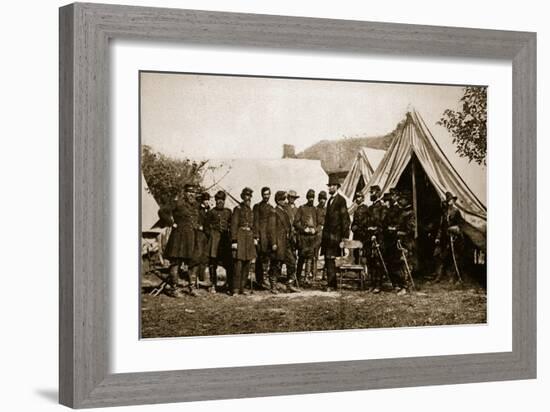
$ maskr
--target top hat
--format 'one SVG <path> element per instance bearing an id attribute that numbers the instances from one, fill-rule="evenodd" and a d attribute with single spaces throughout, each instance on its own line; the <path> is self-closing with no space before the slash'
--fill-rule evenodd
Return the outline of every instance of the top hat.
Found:
<path id="1" fill-rule="evenodd" d="M 341 185 L 339 179 L 335 176 L 331 175 L 330 177 L 329 175 L 329 180 L 327 184 L 327 186 L 336 185 L 340 186 Z"/>

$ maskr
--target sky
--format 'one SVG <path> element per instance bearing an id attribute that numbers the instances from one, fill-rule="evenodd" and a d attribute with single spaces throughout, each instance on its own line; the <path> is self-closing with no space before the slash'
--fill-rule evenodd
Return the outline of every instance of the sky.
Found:
<path id="1" fill-rule="evenodd" d="M 428 85 L 350 81 L 218 76 L 194 74 L 141 72 L 141 143 L 172 157 L 217 159 L 238 158 L 281 158 L 283 144 L 293 144 L 298 152 L 321 140 L 331 140 L 345 137 L 382 135 L 392 131 L 410 109 L 415 108 L 421 115 L 442 149 L 465 180 L 484 203 L 486 198 L 485 169 L 467 161 L 457 155 L 450 135 L 445 128 L 436 124 L 446 109 L 459 109 L 463 88 L 458 86 Z"/>

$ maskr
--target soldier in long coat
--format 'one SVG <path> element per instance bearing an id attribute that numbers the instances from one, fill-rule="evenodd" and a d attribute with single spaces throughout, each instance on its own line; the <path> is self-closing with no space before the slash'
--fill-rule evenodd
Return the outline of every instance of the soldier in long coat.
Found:
<path id="1" fill-rule="evenodd" d="M 249 275 L 250 263 L 256 256 L 256 242 L 254 238 L 253 213 L 250 206 L 253 190 L 245 186 L 241 193 L 242 202 L 234 208 L 231 220 L 231 227 L 232 247 L 235 265 L 232 289 L 232 294 L 244 294 L 244 286 Z"/>
<path id="2" fill-rule="evenodd" d="M 366 223 L 368 240 L 365 249 L 365 253 L 367 265 L 371 280 L 371 290 L 375 293 L 379 293 L 382 288 L 383 277 L 385 271 L 383 257 L 384 244 L 383 237 L 383 231 L 386 209 L 381 201 L 381 190 L 379 186 L 375 185 L 370 188 L 370 199 L 372 203 L 368 208 Z"/>
<path id="3" fill-rule="evenodd" d="M 277 293 L 276 284 L 278 278 L 281 274 L 282 265 L 285 264 L 287 269 L 287 290 L 291 292 L 299 291 L 293 285 L 296 267 L 296 260 L 291 246 L 294 233 L 293 227 L 286 205 L 286 200 L 287 194 L 283 191 L 278 191 L 275 195 L 276 206 L 270 220 L 268 234 L 270 243 L 272 247 L 270 278 L 270 291 L 275 294 Z"/>
<path id="4" fill-rule="evenodd" d="M 315 190 L 309 189 L 306 195 L 307 203 L 299 207 L 294 220 L 294 226 L 297 236 L 298 253 L 297 276 L 301 280 L 302 271 L 305 266 L 305 273 L 304 277 L 308 283 L 310 275 L 312 275 L 314 254 L 317 240 L 317 235 L 320 231 L 322 227 L 318 219 L 319 218 L 317 209 L 314 204 L 315 196 Z"/>
<path id="5" fill-rule="evenodd" d="M 436 246 L 434 253 L 436 260 L 436 276 L 433 282 L 440 282 L 445 273 L 449 274 L 449 279 L 451 283 L 459 280 L 455 267 L 453 256 L 453 248 L 457 265 L 459 262 L 458 256 L 462 250 L 463 236 L 460 227 L 463 222 L 462 214 L 455 204 L 458 197 L 449 192 L 445 193 L 446 198 L 444 202 L 437 236 L 435 240 Z"/>
<path id="6" fill-rule="evenodd" d="M 337 287 L 336 272 L 336 265 L 335 258 L 341 254 L 340 242 L 349 237 L 350 225 L 350 219 L 347 207 L 346 201 L 341 195 L 337 193 L 340 183 L 336 178 L 329 177 L 328 188 L 330 197 L 327 203 L 325 219 L 322 235 L 321 252 L 325 258 L 325 265 L 327 273 L 327 291 Z"/>
<path id="7" fill-rule="evenodd" d="M 255 268 L 256 282 L 259 287 L 263 289 L 265 276 L 268 272 L 269 268 L 271 249 L 267 235 L 269 220 L 274 210 L 273 206 L 269 202 L 271 191 L 269 187 L 263 187 L 261 190 L 262 201 L 254 205 L 253 209 L 254 223 L 254 236 L 257 241 L 257 255 L 255 263 Z"/>
<path id="8" fill-rule="evenodd" d="M 230 230 L 232 213 L 231 210 L 225 207 L 226 193 L 223 191 L 218 191 L 215 196 L 216 206 L 209 211 L 206 217 L 206 223 L 205 228 L 208 235 L 208 242 L 209 270 L 211 286 L 210 291 L 215 294 L 218 279 L 217 276 L 217 267 L 220 262 L 226 273 L 226 284 L 230 291 L 233 274 L 234 266 L 231 250 L 231 235 Z"/>
<path id="9" fill-rule="evenodd" d="M 183 265 L 188 267 L 194 257 L 196 245 L 195 233 L 199 226 L 199 212 L 198 205 L 195 199 L 195 187 L 190 184 L 184 185 L 184 193 L 177 197 L 173 203 L 162 207 L 159 211 L 159 217 L 164 224 L 172 227 L 171 232 L 163 255 L 171 262 L 169 273 L 169 283 L 172 287 L 168 293 L 172 296 L 177 297 L 181 296 L 178 286 L 179 272 Z M 194 279 L 191 278 L 191 271 L 189 271 L 190 278 L 189 287 L 189 292 L 194 296 Z"/>
<path id="10" fill-rule="evenodd" d="M 199 211 L 198 216 L 198 225 L 195 231 L 195 251 L 194 251 L 190 266 L 190 271 L 193 272 L 193 277 L 197 283 L 201 280 L 205 280 L 205 274 L 209 259 L 208 254 L 208 236 L 205 229 L 207 213 L 209 212 L 210 208 L 209 202 L 210 196 L 206 191 L 197 196 L 198 207 Z"/>

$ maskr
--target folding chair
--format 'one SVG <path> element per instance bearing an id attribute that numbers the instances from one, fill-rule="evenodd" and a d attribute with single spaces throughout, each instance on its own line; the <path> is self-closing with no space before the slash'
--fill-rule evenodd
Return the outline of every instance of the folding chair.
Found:
<path id="1" fill-rule="evenodd" d="M 354 281 L 358 281 L 360 286 L 360 290 L 364 290 L 367 270 L 364 257 L 363 256 L 363 245 L 361 241 L 355 240 L 351 240 L 345 239 L 340 244 L 343 254 L 336 259 L 336 267 L 339 283 L 339 290 L 341 291 L 344 280 L 344 274 L 350 272 L 356 275 L 355 276 Z"/>

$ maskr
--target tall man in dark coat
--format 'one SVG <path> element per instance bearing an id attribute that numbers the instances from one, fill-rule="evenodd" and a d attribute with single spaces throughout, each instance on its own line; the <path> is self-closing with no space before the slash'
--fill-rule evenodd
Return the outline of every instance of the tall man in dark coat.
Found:
<path id="1" fill-rule="evenodd" d="M 325 265 L 327 272 L 327 291 L 337 287 L 336 272 L 335 258 L 341 254 L 340 242 L 349 237 L 350 225 L 350 218 L 348 212 L 346 201 L 341 195 L 337 193 L 340 186 L 339 181 L 331 176 L 328 183 L 329 199 L 327 203 L 325 221 L 322 234 L 321 252 L 325 258 Z"/>
<path id="2" fill-rule="evenodd" d="M 276 206 L 270 220 L 268 233 L 269 241 L 272 246 L 272 252 L 270 274 L 270 291 L 275 294 L 277 293 L 276 284 L 278 278 L 281 274 L 282 265 L 285 264 L 287 271 L 287 290 L 290 292 L 298 292 L 299 290 L 293 286 L 296 267 L 296 259 L 291 245 L 294 232 L 290 217 L 287 210 L 286 202 L 287 194 L 283 191 L 278 191 L 275 195 Z"/>
<path id="3" fill-rule="evenodd" d="M 433 282 L 439 282 L 446 272 L 449 276 L 451 284 L 459 280 L 459 276 L 456 272 L 454 259 L 455 257 L 457 266 L 459 262 L 458 255 L 461 251 L 463 243 L 463 235 L 460 227 L 464 220 L 460 211 L 455 204 L 457 197 L 450 192 L 446 192 L 441 215 L 438 233 L 435 240 L 436 246 L 434 253 L 436 260 L 436 277 Z M 453 257 L 453 248 L 455 256 Z"/>
<path id="4" fill-rule="evenodd" d="M 260 289 L 264 287 L 265 276 L 268 272 L 269 268 L 271 250 L 271 246 L 269 243 L 267 233 L 269 220 L 274 210 L 273 206 L 269 202 L 271 191 L 269 187 L 262 187 L 261 192 L 262 200 L 254 205 L 253 209 L 254 227 L 254 236 L 257 241 L 257 255 L 255 263 L 255 268 L 256 282 Z"/>
<path id="5" fill-rule="evenodd" d="M 159 216 L 164 225 L 173 226 L 163 255 L 170 260 L 169 279 L 170 289 L 169 294 L 174 297 L 181 297 L 178 287 L 179 271 L 184 265 L 188 267 L 195 255 L 196 249 L 196 231 L 200 228 L 199 217 L 199 210 L 197 202 L 195 198 L 196 189 L 194 185 L 185 184 L 183 193 L 177 197 L 173 203 L 162 207 L 159 211 Z M 191 295 L 195 295 L 194 287 L 196 271 L 189 270 L 189 285 L 188 290 Z"/>
<path id="6" fill-rule="evenodd" d="M 231 287 L 234 269 L 231 248 L 231 235 L 230 231 L 232 211 L 225 207 L 226 193 L 223 191 L 218 191 L 215 195 L 216 206 L 207 213 L 205 229 L 208 236 L 208 242 L 209 272 L 211 285 L 210 290 L 212 293 L 216 293 L 217 281 L 217 268 L 219 262 L 226 271 L 226 285 L 230 291 Z"/>
<path id="7" fill-rule="evenodd" d="M 244 294 L 244 287 L 249 275 L 250 263 L 256 256 L 256 245 L 257 241 L 254 238 L 253 213 L 250 206 L 253 190 L 245 186 L 241 193 L 242 202 L 234 208 L 231 221 L 231 226 L 232 248 L 235 262 L 235 266 L 232 290 L 233 295 L 238 294 Z"/>
<path id="8" fill-rule="evenodd" d="M 312 275 L 314 254 L 317 238 L 317 234 L 321 229 L 322 226 L 318 219 L 318 214 L 317 209 L 314 204 L 315 196 L 315 190 L 309 189 L 306 195 L 307 203 L 299 207 L 294 220 L 294 227 L 296 231 L 298 251 L 298 261 L 296 274 L 301 283 L 302 270 L 304 270 L 304 280 L 309 283 L 309 277 Z"/>

